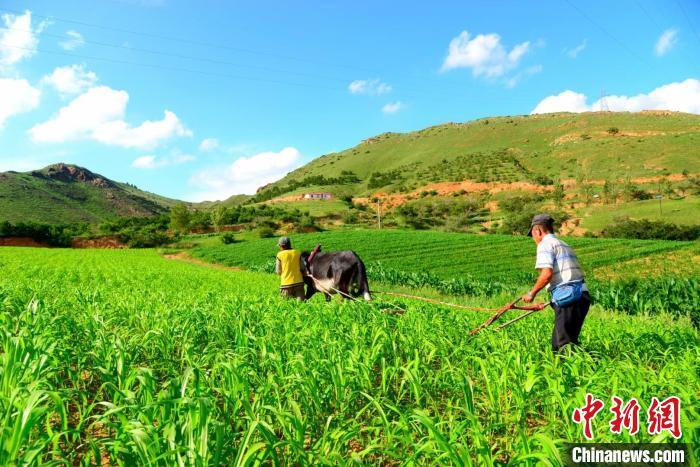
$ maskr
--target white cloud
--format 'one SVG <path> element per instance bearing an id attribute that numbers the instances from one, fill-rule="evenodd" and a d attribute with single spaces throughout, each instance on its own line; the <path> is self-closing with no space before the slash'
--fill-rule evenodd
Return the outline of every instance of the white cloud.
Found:
<path id="1" fill-rule="evenodd" d="M 163 119 L 158 121 L 146 121 L 134 128 L 124 121 L 129 96 L 127 92 L 112 89 L 106 86 L 99 86 L 90 89 L 73 100 L 49 120 L 33 127 L 29 131 L 35 142 L 62 142 L 85 139 L 92 139 L 108 145 L 114 145 L 128 148 L 151 149 L 168 139 L 178 136 L 191 136 L 192 134 L 182 123 L 174 113 L 166 110 Z"/>
<path id="2" fill-rule="evenodd" d="M 656 56 L 661 56 L 665 54 L 672 49 L 675 44 L 677 43 L 678 31 L 677 29 L 671 28 L 663 32 L 657 41 L 654 48 Z"/>
<path id="3" fill-rule="evenodd" d="M 665 110 L 700 114 L 700 80 L 694 79 L 688 79 L 681 82 L 670 83 L 659 87 L 646 94 L 641 94 L 634 96 L 606 96 L 605 101 L 610 111 L 624 111 L 635 112 L 645 110 Z M 593 102 L 590 106 L 586 104 L 587 99 L 585 95 L 568 90 L 557 95 L 548 97 L 542 100 L 531 113 L 568 112 L 576 112 L 595 111 L 601 108 L 600 100 Z"/>
<path id="4" fill-rule="evenodd" d="M 146 121 L 134 128 L 122 120 L 109 121 L 97 127 L 93 131 L 93 138 L 101 143 L 109 145 L 114 145 L 129 148 L 147 149 L 155 147 L 161 142 L 176 136 L 192 136 L 191 131 L 187 129 L 175 114 L 168 110 L 164 110 L 164 119 L 156 121 Z"/>
<path id="5" fill-rule="evenodd" d="M 219 147 L 219 143 L 218 139 L 214 138 L 207 138 L 203 140 L 202 141 L 199 146 L 199 150 L 204 151 L 211 151 L 216 149 Z"/>
<path id="6" fill-rule="evenodd" d="M 82 92 L 86 89 L 94 86 L 98 79 L 96 74 L 91 71 L 86 71 L 82 65 L 72 65 L 68 66 L 57 67 L 51 74 L 46 76 L 42 80 L 41 82 L 54 88 L 63 96 L 78 94 Z"/>
<path id="7" fill-rule="evenodd" d="M 77 97 L 66 106 L 60 109 L 57 115 L 45 122 L 37 125 L 30 129 L 30 133 L 33 139 L 38 142 L 60 142 L 91 138 L 94 130 L 104 124 L 123 118 L 129 97 L 127 92 L 114 90 L 106 86 L 100 86 L 91 89 Z"/>
<path id="8" fill-rule="evenodd" d="M 361 94 L 376 95 L 376 96 L 388 93 L 392 91 L 392 86 L 386 83 L 381 82 L 381 80 L 377 78 L 373 79 L 365 80 L 356 80 L 351 82 L 348 87 L 351 94 Z"/>
<path id="9" fill-rule="evenodd" d="M 566 54 L 571 58 L 573 59 L 577 58 L 578 54 L 580 53 L 586 48 L 587 44 L 587 39 L 584 39 L 582 43 L 575 47 L 576 48 L 566 50 Z"/>
<path id="10" fill-rule="evenodd" d="M 24 59 L 29 58 L 35 54 L 38 43 L 38 35 L 49 23 L 45 21 L 41 22 L 36 28 L 32 28 L 31 11 L 27 10 L 21 15 L 7 14 L 3 14 L 1 18 L 5 28 L 0 28 L 0 65 L 13 65 Z"/>
<path id="11" fill-rule="evenodd" d="M 382 112 L 386 114 L 393 114 L 397 112 L 403 108 L 404 104 L 400 101 L 395 101 L 397 102 L 389 103 L 385 104 L 382 108 Z"/>
<path id="12" fill-rule="evenodd" d="M 132 162 L 131 166 L 137 168 L 147 169 L 151 169 L 161 167 L 160 161 L 158 161 L 156 156 L 149 155 L 139 157 Z"/>
<path id="13" fill-rule="evenodd" d="M 586 96 L 583 94 L 574 92 L 570 90 L 566 90 L 557 95 L 547 97 L 541 101 L 531 113 L 533 114 L 559 112 L 582 112 L 590 110 L 586 103 Z"/>
<path id="14" fill-rule="evenodd" d="M 193 175 L 189 181 L 190 185 L 200 190 L 191 196 L 193 201 L 214 200 L 220 200 L 225 199 L 235 194 L 254 194 L 259 187 L 277 180 L 283 177 L 290 171 L 298 167 L 301 163 L 302 156 L 298 150 L 292 147 L 286 147 L 278 152 L 264 152 L 248 157 L 240 157 L 231 164 L 225 167 L 215 167 L 203 170 Z"/>
<path id="15" fill-rule="evenodd" d="M 0 78 L 0 129 L 2 129 L 6 120 L 14 115 L 30 111 L 39 106 L 41 91 L 31 85 L 26 79 L 4 79 Z"/>
<path id="16" fill-rule="evenodd" d="M 521 58 L 530 50 L 530 42 L 524 42 L 515 46 L 509 51 L 502 45 L 500 35 L 494 33 L 488 34 L 480 34 L 471 39 L 468 31 L 464 31 L 450 42 L 448 54 L 443 63 L 441 71 L 446 71 L 459 68 L 470 68 L 474 76 L 483 76 L 491 78 L 500 76 L 517 67 Z"/>
<path id="17" fill-rule="evenodd" d="M 152 155 L 147 155 L 139 157 L 132 162 L 131 166 L 136 168 L 145 169 L 154 169 L 168 166 L 181 164 L 195 160 L 195 157 L 187 154 L 174 154 L 168 157 L 159 157 Z"/>
<path id="18" fill-rule="evenodd" d="M 67 39 L 61 42 L 59 42 L 59 46 L 64 50 L 71 51 L 85 44 L 85 41 L 82 35 L 78 31 L 70 30 L 66 32 Z"/>

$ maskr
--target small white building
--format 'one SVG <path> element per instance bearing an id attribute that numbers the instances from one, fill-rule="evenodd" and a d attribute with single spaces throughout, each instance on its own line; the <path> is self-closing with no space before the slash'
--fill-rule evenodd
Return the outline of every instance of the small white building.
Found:
<path id="1" fill-rule="evenodd" d="M 310 200 L 315 199 L 329 199 L 333 198 L 333 194 L 326 192 L 316 192 L 314 193 L 308 193 L 304 194 L 303 198 L 306 199 Z"/>

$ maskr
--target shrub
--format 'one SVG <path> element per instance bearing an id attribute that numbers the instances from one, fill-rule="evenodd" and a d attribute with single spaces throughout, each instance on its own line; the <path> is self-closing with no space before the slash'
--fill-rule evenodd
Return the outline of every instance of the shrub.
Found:
<path id="1" fill-rule="evenodd" d="M 257 232 L 259 237 L 262 238 L 271 238 L 275 236 L 275 233 L 273 229 L 269 227 L 260 227 Z"/>
<path id="2" fill-rule="evenodd" d="M 684 226 L 666 222 L 646 219 L 634 220 L 627 218 L 618 218 L 601 231 L 601 236 L 605 237 L 639 239 L 651 239 L 672 240 L 691 241 L 700 238 L 700 226 L 696 225 Z"/>
<path id="3" fill-rule="evenodd" d="M 554 185 L 554 180 L 549 177 L 545 175 L 537 175 L 533 177 L 533 181 L 537 184 L 544 185 Z"/>
<path id="4" fill-rule="evenodd" d="M 223 244 L 227 244 L 225 245 L 231 244 L 236 242 L 235 234 L 232 232 L 225 232 L 221 234 L 220 238 Z"/>
<path id="5" fill-rule="evenodd" d="M 341 214 L 341 218 L 344 224 L 354 224 L 358 223 L 359 219 L 357 214 L 355 212 L 351 211 L 346 211 Z"/>
<path id="6" fill-rule="evenodd" d="M 162 246 L 171 243 L 179 237 L 170 237 L 163 231 L 142 229 L 128 234 L 124 233 L 118 236 L 120 240 L 127 244 L 131 248 L 150 248 Z"/>
<path id="7" fill-rule="evenodd" d="M 542 212 L 542 210 L 534 206 L 528 206 L 521 211 L 508 213 L 505 217 L 500 227 L 501 233 L 515 235 L 526 235 L 530 227 L 533 216 Z M 555 219 L 555 229 L 564 222 L 569 219 L 570 215 L 562 211 L 551 211 L 547 212 Z"/>
<path id="8" fill-rule="evenodd" d="M 609 135 L 614 135 L 619 133 L 619 129 L 616 127 L 610 127 L 607 131 Z"/>

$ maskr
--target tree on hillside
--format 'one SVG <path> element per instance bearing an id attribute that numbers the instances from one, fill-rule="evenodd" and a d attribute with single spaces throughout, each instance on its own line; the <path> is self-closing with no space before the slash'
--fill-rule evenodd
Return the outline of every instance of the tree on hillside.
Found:
<path id="1" fill-rule="evenodd" d="M 185 232 L 189 229 L 191 218 L 191 214 L 186 204 L 184 203 L 179 203 L 171 208 L 170 213 L 170 226 L 174 231 L 179 232 Z"/>
<path id="2" fill-rule="evenodd" d="M 565 191 L 563 186 L 561 182 L 557 182 L 552 193 L 552 198 L 554 202 L 556 207 L 561 207 L 565 198 Z"/>
<path id="3" fill-rule="evenodd" d="M 659 183 L 659 192 L 668 196 L 672 196 L 675 195 L 675 191 L 673 188 L 671 181 L 667 178 L 664 177 Z"/>
<path id="4" fill-rule="evenodd" d="M 628 175 L 625 179 L 623 185 L 622 192 L 624 201 L 628 202 L 633 200 L 634 196 L 638 189 L 632 182 L 631 177 Z"/>
<path id="5" fill-rule="evenodd" d="M 615 202 L 617 197 L 617 190 L 614 181 L 611 179 L 606 179 L 603 188 L 603 199 L 606 204 L 611 204 Z"/>
<path id="6" fill-rule="evenodd" d="M 227 214 L 225 206 L 219 206 L 212 210 L 210 214 L 211 218 L 211 222 L 216 232 L 220 232 L 221 228 L 225 223 L 226 215 Z"/>

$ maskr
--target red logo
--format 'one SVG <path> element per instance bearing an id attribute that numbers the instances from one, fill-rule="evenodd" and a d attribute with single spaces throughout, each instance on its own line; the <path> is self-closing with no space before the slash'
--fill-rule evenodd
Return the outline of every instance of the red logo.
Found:
<path id="1" fill-rule="evenodd" d="M 620 434 L 623 427 L 628 431 L 630 435 L 635 435 L 639 430 L 639 416 L 640 406 L 636 398 L 633 398 L 622 408 L 623 400 L 616 396 L 612 396 L 613 405 L 610 410 L 614 414 L 614 418 L 610 422 L 610 431 L 613 433 Z"/>
<path id="2" fill-rule="evenodd" d="M 593 439 L 591 423 L 593 418 L 603 409 L 604 405 L 603 401 L 595 398 L 589 392 L 586 396 L 586 403 L 583 407 L 575 409 L 572 416 L 573 421 L 578 424 L 584 423 L 583 433 L 585 437 L 590 440 Z"/>
<path id="3" fill-rule="evenodd" d="M 676 439 L 681 437 L 682 433 L 680 423 L 680 399 L 675 396 L 671 396 L 660 403 L 657 397 L 652 397 L 652 401 L 647 412 L 648 418 L 648 433 L 652 435 L 667 431 Z"/>
<path id="4" fill-rule="evenodd" d="M 681 402 L 679 398 L 674 395 L 660 402 L 657 397 L 652 397 L 647 413 L 647 431 L 651 436 L 667 431 L 676 439 L 680 438 L 682 434 L 680 419 L 680 410 Z M 621 434 L 624 428 L 632 437 L 639 432 L 639 414 L 641 410 L 641 406 L 636 398 L 632 398 L 625 404 L 623 399 L 617 396 L 611 396 L 612 404 L 610 411 L 614 416 L 609 422 L 609 430 L 615 434 Z M 587 392 L 584 406 L 575 408 L 572 415 L 572 420 L 577 424 L 583 424 L 583 435 L 589 440 L 593 439 L 592 421 L 605 405 L 603 401 L 596 398 L 591 394 Z"/>

